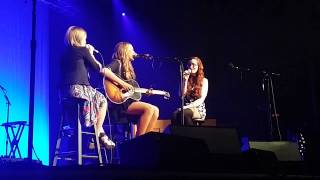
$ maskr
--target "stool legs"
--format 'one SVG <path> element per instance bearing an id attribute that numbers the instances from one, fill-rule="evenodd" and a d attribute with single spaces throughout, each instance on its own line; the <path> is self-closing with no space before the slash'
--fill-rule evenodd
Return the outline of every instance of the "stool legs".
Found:
<path id="1" fill-rule="evenodd" d="M 79 123 L 79 118 L 78 120 L 78 129 L 77 133 L 78 131 L 77 135 L 78 133 L 78 139 L 77 137 L 78 143 L 77 143 L 78 145 L 78 149 L 77 147 L 78 153 L 77 152 L 78 157 L 77 160 L 78 158 L 78 165 L 82 165 L 82 129 L 80 121 Z"/>
<path id="2" fill-rule="evenodd" d="M 101 149 L 99 141 L 99 132 L 97 132 L 97 128 L 95 123 L 94 125 L 94 129 L 96 141 L 96 145 L 98 154 L 99 164 L 102 165 L 102 162 Z"/>
<path id="3" fill-rule="evenodd" d="M 99 140 L 99 136 L 95 123 L 93 126 L 94 132 L 84 131 L 82 128 L 81 121 L 80 116 L 81 118 L 81 110 L 80 105 L 78 102 L 77 104 L 77 150 L 75 151 L 60 152 L 61 144 L 62 139 L 65 134 L 64 133 L 64 120 L 65 122 L 64 114 L 62 115 L 60 123 L 58 136 L 56 144 L 54 157 L 53 162 L 53 166 L 57 166 L 58 160 L 72 160 L 71 155 L 76 153 L 77 161 L 78 166 L 83 164 L 83 158 L 97 158 L 100 166 L 101 164 L 102 166 L 102 159 L 100 145 Z M 83 154 L 83 135 L 89 135 L 94 137 L 94 141 L 96 150 L 97 151 L 97 155 L 95 155 Z"/>
<path id="4" fill-rule="evenodd" d="M 59 157 L 58 155 L 60 151 L 61 139 L 62 135 L 63 121 L 63 117 L 62 115 L 60 122 L 58 135 L 56 144 L 55 149 L 54 157 L 53 162 L 53 166 L 56 166 L 57 164 L 58 159 Z"/>

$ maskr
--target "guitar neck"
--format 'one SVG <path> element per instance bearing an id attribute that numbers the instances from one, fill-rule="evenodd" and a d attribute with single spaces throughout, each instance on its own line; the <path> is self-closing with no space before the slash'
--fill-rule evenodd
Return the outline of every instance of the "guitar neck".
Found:
<path id="1" fill-rule="evenodd" d="M 164 95 L 166 94 L 166 92 L 159 90 L 152 90 L 144 88 L 135 88 L 134 91 L 138 93 L 148 93 L 149 90 L 151 94 Z"/>

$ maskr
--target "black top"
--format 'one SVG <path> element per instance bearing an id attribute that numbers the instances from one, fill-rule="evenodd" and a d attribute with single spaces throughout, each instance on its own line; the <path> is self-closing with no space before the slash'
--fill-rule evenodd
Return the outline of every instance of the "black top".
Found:
<path id="1" fill-rule="evenodd" d="M 131 103 L 133 103 L 135 100 L 128 98 L 124 103 L 120 104 L 115 104 L 110 102 L 109 107 L 109 108 L 111 119 L 113 123 L 126 123 L 129 121 L 133 121 L 135 124 L 137 121 L 138 116 L 132 115 L 128 115 L 126 112 Z M 126 79 L 122 72 L 122 64 L 120 60 L 114 59 L 106 66 L 113 72 L 113 73 L 119 77 L 124 80 Z"/>
<path id="2" fill-rule="evenodd" d="M 95 61 L 89 51 L 86 47 L 68 47 L 64 52 L 62 57 L 61 60 L 61 85 L 72 85 L 76 84 L 85 85 L 90 85 L 88 75 L 88 69 L 89 67 L 99 71 L 99 66 Z"/>
<path id="3" fill-rule="evenodd" d="M 107 65 L 108 68 L 115 74 L 122 79 L 126 79 L 125 78 L 122 74 L 121 72 L 122 64 L 120 60 L 114 59 L 113 59 L 110 64 Z"/>

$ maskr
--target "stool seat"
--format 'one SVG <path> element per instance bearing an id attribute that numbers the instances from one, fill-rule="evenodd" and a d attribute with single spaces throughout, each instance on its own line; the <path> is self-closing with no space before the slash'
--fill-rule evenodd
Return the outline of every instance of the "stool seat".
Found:
<path id="1" fill-rule="evenodd" d="M 193 121 L 200 122 L 204 122 L 206 120 L 204 119 L 193 119 Z"/>
<path id="2" fill-rule="evenodd" d="M 200 119 L 196 118 L 191 120 L 193 120 L 193 122 L 195 122 L 197 126 L 200 126 L 204 121 L 205 123 L 205 119 L 203 117 L 202 119 L 198 118 Z"/>
<path id="3" fill-rule="evenodd" d="M 196 122 L 196 125 L 206 126 L 213 127 L 217 126 L 217 120 L 213 118 L 207 118 L 202 120 L 196 119 L 193 121 Z"/>

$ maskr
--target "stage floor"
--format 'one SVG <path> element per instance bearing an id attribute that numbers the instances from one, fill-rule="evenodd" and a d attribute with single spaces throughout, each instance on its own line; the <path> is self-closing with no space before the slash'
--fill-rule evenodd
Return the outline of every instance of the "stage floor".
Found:
<path id="1" fill-rule="evenodd" d="M 5 163 L 0 164 L 0 175 L 1 179 L 7 178 L 14 179 L 18 179 L 22 180 L 23 178 L 42 179 L 97 179 L 95 178 L 104 179 L 181 179 L 202 179 L 225 178 L 235 179 L 242 178 L 269 179 L 279 178 L 284 179 L 289 179 L 293 178 L 298 179 L 309 179 L 320 178 L 320 176 L 313 172 L 309 171 L 305 163 L 301 162 L 278 162 L 277 168 L 266 168 L 264 169 L 251 167 L 250 169 L 245 169 L 241 167 L 241 162 L 230 164 L 232 162 L 227 162 L 216 164 L 212 165 L 208 164 L 206 169 L 200 169 L 195 165 L 185 169 L 177 167 L 177 168 L 158 167 L 148 168 L 142 168 L 126 167 L 119 165 L 97 166 L 62 166 L 60 167 L 44 166 L 37 162 L 17 161 Z M 217 168 L 219 166 L 222 168 Z"/>

